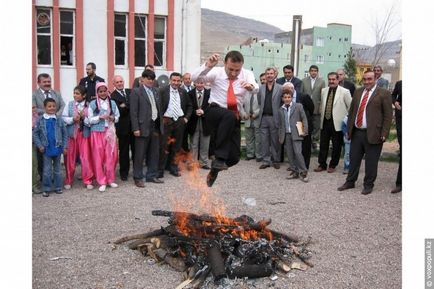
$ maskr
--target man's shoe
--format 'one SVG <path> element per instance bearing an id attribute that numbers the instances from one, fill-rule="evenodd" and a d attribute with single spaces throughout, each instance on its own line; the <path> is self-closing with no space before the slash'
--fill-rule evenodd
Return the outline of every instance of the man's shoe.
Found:
<path id="1" fill-rule="evenodd" d="M 146 179 L 146 182 L 159 183 L 157 184 L 164 183 L 164 181 L 157 178 L 153 178 L 151 179 Z"/>
<path id="2" fill-rule="evenodd" d="M 402 187 L 400 186 L 396 186 L 392 191 L 391 189 L 391 193 L 394 194 L 398 193 L 402 191 Z"/>
<path id="3" fill-rule="evenodd" d="M 44 197 L 49 197 L 49 193 L 47 192 L 43 192 L 42 195 Z"/>
<path id="4" fill-rule="evenodd" d="M 122 176 L 120 177 L 122 181 L 127 181 L 128 179 L 128 177 L 126 176 Z"/>
<path id="5" fill-rule="evenodd" d="M 159 171 L 158 176 L 157 178 L 162 179 L 160 178 L 164 178 L 164 172 L 160 172 Z"/>
<path id="6" fill-rule="evenodd" d="M 57 194 L 61 194 L 64 192 L 60 189 L 59 189 L 54 192 Z"/>
<path id="7" fill-rule="evenodd" d="M 219 170 L 218 172 L 218 170 L 210 169 L 212 170 L 208 173 L 206 181 L 208 187 L 212 187 L 212 186 L 217 178 Z"/>
<path id="8" fill-rule="evenodd" d="M 307 183 L 309 179 L 308 180 L 307 172 L 301 172 L 299 176 L 302 181 L 306 183 Z"/>
<path id="9" fill-rule="evenodd" d="M 176 177 L 180 177 L 182 175 L 177 171 L 170 171 L 169 173 L 174 176 Z"/>
<path id="10" fill-rule="evenodd" d="M 268 164 L 263 164 L 258 168 L 260 169 L 264 169 L 270 167 L 270 165 Z"/>
<path id="11" fill-rule="evenodd" d="M 273 167 L 276 169 L 280 169 L 280 164 L 276 163 L 273 163 Z"/>
<path id="12" fill-rule="evenodd" d="M 211 166 L 212 169 L 215 169 L 219 171 L 222 170 L 227 170 L 228 168 L 228 167 L 224 161 L 217 159 L 216 159 L 212 161 Z"/>
<path id="13" fill-rule="evenodd" d="M 202 166 L 201 167 L 201 168 L 206 170 L 210 170 L 210 167 L 208 165 L 204 165 Z"/>
<path id="14" fill-rule="evenodd" d="M 319 166 L 313 170 L 315 171 L 313 172 L 321 172 L 326 170 L 326 169 L 320 166 Z"/>
<path id="15" fill-rule="evenodd" d="M 290 172 L 293 172 L 293 169 L 290 167 L 289 166 L 286 170 Z"/>
<path id="16" fill-rule="evenodd" d="M 338 191 L 342 191 L 356 187 L 355 186 L 355 185 L 348 182 L 345 182 L 342 186 L 338 187 L 337 191 L 338 189 Z"/>
<path id="17" fill-rule="evenodd" d="M 256 158 L 256 162 L 262 162 L 263 158 Z"/>
<path id="18" fill-rule="evenodd" d="M 364 188 L 361 193 L 362 195 L 366 195 L 372 193 L 373 189 L 374 188 Z"/>
<path id="19" fill-rule="evenodd" d="M 256 158 L 254 157 L 246 157 L 246 160 L 248 161 L 251 160 Z"/>
<path id="20" fill-rule="evenodd" d="M 297 172 L 293 171 L 289 174 L 290 175 L 285 178 L 287 179 L 295 179 L 299 178 L 299 173 Z"/>
<path id="21" fill-rule="evenodd" d="M 142 181 L 144 180 L 134 180 L 136 186 L 140 188 L 144 188 L 145 186 L 144 182 Z"/>
<path id="22" fill-rule="evenodd" d="M 344 168 L 343 173 L 345 175 L 349 173 L 349 170 L 347 169 L 345 170 Z"/>
<path id="23" fill-rule="evenodd" d="M 332 173 L 335 172 L 336 169 L 331 167 L 330 166 L 327 170 L 328 173 Z"/>

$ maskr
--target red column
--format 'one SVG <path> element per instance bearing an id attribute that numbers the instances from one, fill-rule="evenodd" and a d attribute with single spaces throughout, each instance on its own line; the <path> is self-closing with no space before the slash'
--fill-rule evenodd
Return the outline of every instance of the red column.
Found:
<path id="1" fill-rule="evenodd" d="M 59 0 L 53 0 L 53 6 L 52 29 L 53 51 L 53 76 L 52 78 L 54 83 L 53 88 L 56 90 L 60 90 L 60 19 L 59 4 Z"/>
<path id="2" fill-rule="evenodd" d="M 154 29 L 155 23 L 154 24 L 155 19 L 154 10 L 154 0 L 149 0 L 149 10 L 148 19 L 147 40 L 147 50 L 148 54 L 147 59 L 147 64 L 155 65 L 154 64 L 154 33 L 155 27 Z"/>
<path id="3" fill-rule="evenodd" d="M 168 0 L 168 8 L 167 29 L 167 41 L 166 60 L 166 69 L 170 71 L 174 70 L 174 0 Z M 184 21 L 184 19 L 181 20 Z"/>
<path id="4" fill-rule="evenodd" d="M 77 85 L 84 74 L 84 50 L 83 23 L 83 0 L 76 0 L 76 14 L 75 37 L 75 56 L 76 78 Z"/>
<path id="5" fill-rule="evenodd" d="M 135 34 L 135 12 L 134 14 L 135 8 L 135 0 L 129 0 L 129 4 L 128 25 L 128 57 L 129 79 L 129 87 L 132 87 L 135 76 L 135 40 L 134 42 Z"/>
<path id="6" fill-rule="evenodd" d="M 36 73 L 37 67 L 36 46 L 36 40 L 37 42 L 36 33 L 36 11 L 35 0 L 32 0 L 32 89 L 35 89 L 37 84 L 36 77 L 37 77 Z"/>
<path id="7" fill-rule="evenodd" d="M 114 0 L 108 0 L 107 3 L 107 77 L 106 82 L 107 84 L 112 83 L 112 81 L 114 74 Z"/>

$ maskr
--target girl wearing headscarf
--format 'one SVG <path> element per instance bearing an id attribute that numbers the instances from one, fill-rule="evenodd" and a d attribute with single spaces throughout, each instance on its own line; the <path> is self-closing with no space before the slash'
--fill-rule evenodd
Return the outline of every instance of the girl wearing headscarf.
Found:
<path id="1" fill-rule="evenodd" d="M 94 173 L 98 184 L 100 185 L 99 189 L 100 193 L 105 191 L 107 185 L 113 188 L 119 187 L 115 182 L 115 170 L 118 159 L 118 151 L 114 123 L 118 122 L 120 114 L 115 102 L 110 99 L 107 83 L 101 82 L 97 83 L 95 88 L 96 92 L 96 99 L 90 102 L 88 112 L 89 118 L 89 122 L 91 125 L 91 144 Z"/>

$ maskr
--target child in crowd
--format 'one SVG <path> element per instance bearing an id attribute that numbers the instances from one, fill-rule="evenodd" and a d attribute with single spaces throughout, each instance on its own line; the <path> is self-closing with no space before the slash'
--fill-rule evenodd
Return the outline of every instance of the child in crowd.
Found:
<path id="1" fill-rule="evenodd" d="M 38 171 L 37 164 L 37 148 L 32 140 L 32 192 L 36 194 L 37 194 L 41 193 L 40 188 L 40 184 Z M 38 116 L 37 109 L 35 104 L 33 104 L 32 107 L 32 135 L 37 121 L 38 120 Z"/>
<path id="2" fill-rule="evenodd" d="M 44 101 L 44 108 L 45 112 L 38 120 L 33 131 L 33 141 L 37 148 L 43 155 L 43 172 L 42 183 L 43 197 L 48 197 L 50 190 L 51 192 L 54 184 L 54 192 L 61 195 L 63 183 L 60 167 L 61 155 L 67 151 L 67 134 L 65 125 L 62 119 L 56 117 L 57 106 L 55 100 L 51 98 L 46 98 Z"/>
<path id="3" fill-rule="evenodd" d="M 114 123 L 118 122 L 120 114 L 115 102 L 110 99 L 107 83 L 102 82 L 96 83 L 96 99 L 92 100 L 89 105 L 88 112 L 89 123 L 91 124 L 91 143 L 93 164 L 94 173 L 97 181 L 100 186 L 98 191 L 105 192 L 107 184 L 111 187 L 115 188 L 119 186 L 115 182 L 115 170 L 118 158 L 118 152 L 115 128 Z"/>
<path id="4" fill-rule="evenodd" d="M 66 173 L 64 189 L 70 189 L 74 179 L 77 160 L 77 156 L 79 156 L 81 167 L 81 174 L 83 182 L 86 185 L 87 189 L 93 189 L 92 181 L 93 177 L 93 173 L 91 161 L 90 140 L 90 127 L 87 117 L 87 106 L 85 98 L 85 88 L 79 85 L 74 88 L 74 100 L 69 102 L 65 107 L 62 116 L 65 123 L 69 139 L 68 142 L 68 153 L 64 156 Z"/>
<path id="5" fill-rule="evenodd" d="M 344 165 L 343 174 L 348 174 L 349 170 L 350 160 L 350 152 L 351 140 L 349 139 L 347 122 L 348 120 L 348 115 L 346 115 L 343 120 L 342 125 L 342 129 L 344 145 Z"/>
<path id="6" fill-rule="evenodd" d="M 302 104 L 293 102 L 292 99 L 294 93 L 290 90 L 285 89 L 282 96 L 282 100 L 283 104 L 279 111 L 279 124 L 278 128 L 279 134 L 279 141 L 281 144 L 285 143 L 285 150 L 289 161 L 289 165 L 291 172 L 287 179 L 292 179 L 299 178 L 304 182 L 308 181 L 307 173 L 308 173 L 302 153 L 302 145 L 303 137 L 308 133 L 308 124 L 306 115 L 303 108 Z M 297 122 L 301 122 L 303 126 L 302 128 L 303 132 L 299 133 L 299 128 L 297 128 Z"/>

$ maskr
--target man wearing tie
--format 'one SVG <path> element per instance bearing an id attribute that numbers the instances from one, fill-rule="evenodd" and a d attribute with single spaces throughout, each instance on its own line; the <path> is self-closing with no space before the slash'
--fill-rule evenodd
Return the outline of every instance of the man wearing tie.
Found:
<path id="1" fill-rule="evenodd" d="M 344 184 L 337 189 L 341 191 L 354 188 L 357 180 L 362 159 L 365 157 L 365 173 L 362 194 L 366 195 L 372 192 L 377 175 L 378 164 L 383 144 L 387 140 L 392 120 L 392 104 L 390 92 L 383 88 L 377 86 L 375 77 L 373 71 L 368 71 L 363 74 L 363 87 L 356 90 L 350 106 L 348 118 L 348 135 L 351 140 L 350 161 L 349 173 Z"/>
<path id="2" fill-rule="evenodd" d="M 130 151 L 131 149 L 132 159 L 134 159 L 134 136 L 131 130 L 131 122 L 129 108 L 129 101 L 130 89 L 124 89 L 124 80 L 122 76 L 116 75 L 113 79 L 114 91 L 110 94 L 111 99 L 115 101 L 118 108 L 120 112 L 120 116 L 119 121 L 115 124 L 116 130 L 116 134 L 118 138 L 119 150 L 119 171 L 121 180 L 126 181 L 129 173 L 130 161 Z"/>
<path id="3" fill-rule="evenodd" d="M 180 175 L 179 169 L 175 159 L 176 154 L 180 151 L 182 144 L 183 136 L 186 124 L 189 120 L 192 113 L 192 106 L 186 91 L 181 86 L 181 74 L 177 72 L 173 72 L 170 76 L 170 84 L 164 87 L 160 88 L 159 94 L 161 98 L 161 109 L 163 114 L 164 132 L 161 137 L 160 144 L 159 177 L 164 177 L 164 170 L 168 169 L 171 175 L 179 177 Z"/>
<path id="4" fill-rule="evenodd" d="M 160 136 L 163 132 L 163 123 L 158 94 L 154 87 L 155 73 L 149 70 L 145 70 L 142 74 L 142 86 L 133 89 L 129 97 L 131 128 L 135 138 L 133 168 L 133 175 L 136 187 L 144 187 L 143 161 L 146 157 L 147 168 L 146 177 L 146 182 L 163 183 L 163 181 L 158 179 L 158 168 L 159 156 Z"/>
<path id="5" fill-rule="evenodd" d="M 252 72 L 243 68 L 244 59 L 242 54 L 237 51 L 229 51 L 226 55 L 224 61 L 224 67 L 215 67 L 218 63 L 220 58 L 219 54 L 214 54 L 210 56 L 206 62 L 192 73 L 192 78 L 194 82 L 199 76 L 203 76 L 205 83 L 210 83 L 211 91 L 208 108 L 205 112 L 205 122 L 213 137 L 215 135 L 215 144 L 213 150 L 215 158 L 212 162 L 211 166 L 211 170 L 207 177 L 207 184 L 210 188 L 217 178 L 219 171 L 226 170 L 230 167 L 238 163 L 240 158 L 240 117 L 239 112 L 246 93 L 259 89 Z"/>
<path id="6" fill-rule="evenodd" d="M 51 83 L 51 78 L 49 74 L 45 73 L 40 73 L 37 78 L 38 84 L 38 88 L 32 94 L 32 101 L 33 105 L 36 105 L 38 115 L 40 116 L 45 113 L 43 101 L 47 98 L 52 98 L 55 100 L 57 108 L 56 116 L 61 118 L 65 104 L 61 95 L 59 92 L 52 90 Z"/>

